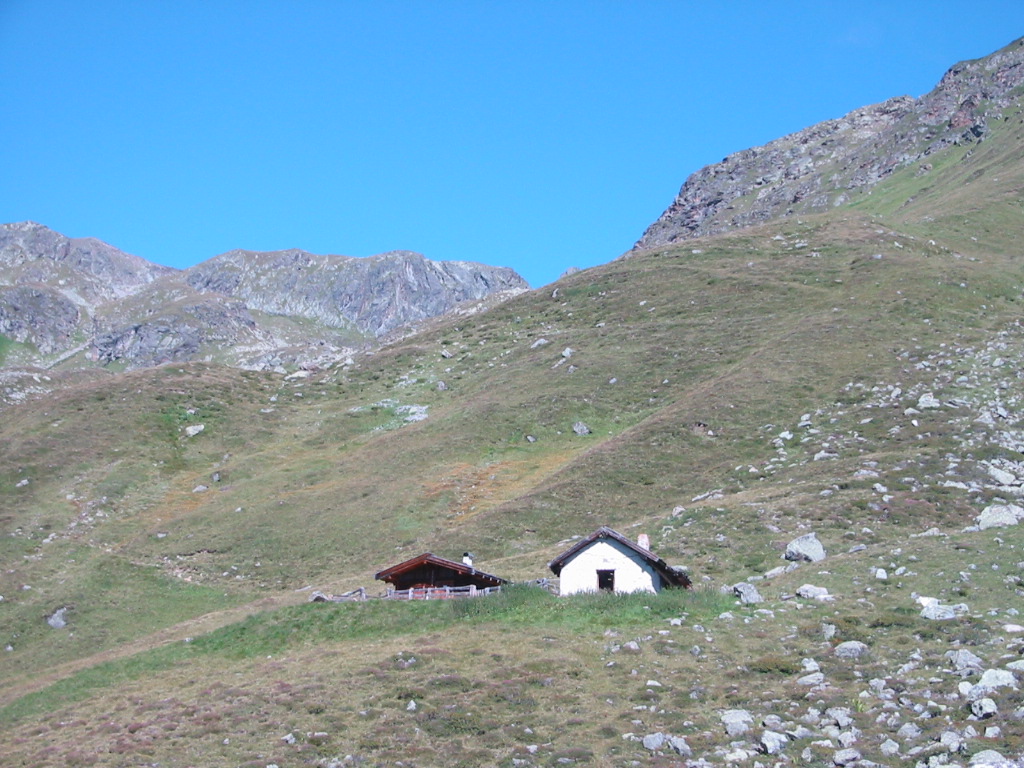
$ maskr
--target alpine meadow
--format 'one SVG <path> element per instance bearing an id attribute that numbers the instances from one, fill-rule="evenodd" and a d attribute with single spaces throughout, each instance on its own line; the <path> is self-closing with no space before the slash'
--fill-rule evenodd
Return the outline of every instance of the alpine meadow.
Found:
<path id="1" fill-rule="evenodd" d="M 184 272 L 149 264 L 98 241 L 74 240 L 28 221 L 0 231 L 0 753 L 3 766 L 408 766 L 911 766 L 1024 765 L 1024 84 L 1024 38 L 985 58 L 955 65 L 929 95 L 893 99 L 728 157 L 692 175 L 663 214 L 622 257 L 531 291 L 513 271 L 398 252 L 365 259 L 235 250 Z M 633 540 L 647 533 L 652 553 L 689 573 L 690 589 L 558 596 L 549 561 L 604 525 Z M 508 581 L 497 594 L 453 600 L 385 600 L 377 572 L 427 552 L 455 561 L 472 551 L 478 568 Z M 799 538 L 820 542 L 821 556 L 793 552 Z M 364 588 L 369 600 L 329 600 Z"/>

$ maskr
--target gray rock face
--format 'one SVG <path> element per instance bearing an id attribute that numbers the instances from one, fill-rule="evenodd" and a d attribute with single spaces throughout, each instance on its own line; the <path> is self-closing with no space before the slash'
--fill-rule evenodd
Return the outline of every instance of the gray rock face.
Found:
<path id="1" fill-rule="evenodd" d="M 73 335 L 78 327 L 81 316 L 79 308 L 73 301 L 57 291 L 44 286 L 0 286 L 0 333 L 18 342 L 32 344 L 43 354 L 51 354 L 71 346 Z"/>
<path id="2" fill-rule="evenodd" d="M 858 109 L 838 119 L 827 121 L 761 146 L 736 153 L 691 175 L 671 205 L 637 242 L 635 248 L 644 249 L 751 225 L 780 217 L 826 210 L 845 201 L 850 191 L 874 185 L 898 169 L 912 165 L 957 144 L 976 143 L 986 135 L 989 119 L 998 119 L 1012 101 L 1012 92 L 1024 82 L 1024 46 L 1016 43 L 986 58 L 958 64 L 950 69 L 932 92 L 918 99 L 905 96 Z M 920 173 L 928 173 L 930 166 L 922 163 Z"/>
<path id="3" fill-rule="evenodd" d="M 22 222 L 0 225 L 0 285 L 47 285 L 82 304 L 93 305 L 130 295 L 159 277 L 176 271 L 128 254 L 94 238 L 69 238 L 35 222 Z"/>
<path id="4" fill-rule="evenodd" d="M 435 262 L 413 252 L 397 251 L 366 258 L 315 255 L 296 249 L 274 252 L 230 251 L 187 270 L 186 281 L 195 290 L 214 292 L 242 299 L 249 308 L 272 314 L 309 318 L 331 326 L 352 327 L 376 337 L 403 326 L 448 312 L 460 302 L 479 299 L 500 291 L 523 291 L 529 289 L 527 283 L 511 269 L 466 262 Z"/>
<path id="5" fill-rule="evenodd" d="M 83 364 L 120 363 L 136 367 L 208 358 L 246 367 L 270 368 L 289 363 L 330 364 L 393 330 L 457 309 L 459 303 L 528 290 L 528 284 L 512 270 L 466 262 L 435 262 L 410 252 L 400 251 L 362 259 L 339 256 L 319 256 L 296 250 L 267 253 L 232 251 L 183 272 L 150 263 L 96 240 L 68 238 L 37 223 L 0 224 L 0 334 L 27 346 L 7 362 L 45 366 L 83 352 Z M 285 316 L 284 322 L 263 315 Z"/>

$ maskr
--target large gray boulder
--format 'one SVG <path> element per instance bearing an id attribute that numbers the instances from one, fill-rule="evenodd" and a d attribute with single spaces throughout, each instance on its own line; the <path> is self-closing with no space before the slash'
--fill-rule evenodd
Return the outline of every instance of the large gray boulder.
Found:
<path id="1" fill-rule="evenodd" d="M 1004 505 L 998 504 L 986 507 L 977 517 L 978 527 L 982 530 L 997 527 L 1007 527 L 1017 525 L 1024 517 L 1024 508 L 1014 504 Z"/>
<path id="2" fill-rule="evenodd" d="M 858 641 L 846 641 L 836 646 L 834 650 L 834 655 L 838 658 L 849 660 L 856 660 L 865 656 L 868 652 L 869 648 L 865 643 Z"/>
<path id="3" fill-rule="evenodd" d="M 815 562 L 823 560 L 826 556 L 826 552 L 823 546 L 814 533 L 809 533 L 795 539 L 788 544 L 784 556 L 785 559 L 791 561 L 798 561 Z"/>
<path id="4" fill-rule="evenodd" d="M 741 582 L 733 585 L 732 589 L 733 593 L 739 598 L 741 603 L 745 605 L 761 603 L 763 599 L 754 585 L 747 582 Z"/>
<path id="5" fill-rule="evenodd" d="M 752 715 L 747 710 L 725 710 L 720 717 L 722 723 L 725 727 L 727 734 L 732 737 L 738 737 L 750 731 L 754 722 Z"/>

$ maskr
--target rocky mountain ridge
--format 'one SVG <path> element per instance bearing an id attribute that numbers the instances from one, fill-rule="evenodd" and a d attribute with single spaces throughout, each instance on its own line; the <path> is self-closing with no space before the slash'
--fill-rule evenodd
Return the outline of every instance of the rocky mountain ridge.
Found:
<path id="1" fill-rule="evenodd" d="M 153 264 L 94 239 L 72 239 L 31 221 L 0 226 L 0 334 L 7 339 L 4 363 L 20 365 L 115 365 L 133 368 L 173 361 L 204 359 L 253 368 L 330 363 L 394 330 L 450 311 L 463 302 L 481 300 L 496 293 L 528 290 L 528 284 L 512 270 L 466 262 L 435 262 L 413 252 L 401 251 L 365 258 L 314 255 L 297 249 L 269 253 L 235 250 L 183 271 Z"/>
<path id="2" fill-rule="evenodd" d="M 526 283 L 511 269 L 497 267 L 482 269 L 480 265 L 467 262 L 435 262 L 411 251 L 395 251 L 362 259 L 336 256 L 320 256 L 296 249 L 265 253 L 237 250 L 216 257 L 188 270 L 186 280 L 196 290 L 219 293 L 243 299 L 248 307 L 271 314 L 304 317 L 334 327 L 353 326 L 362 333 L 377 337 L 403 326 L 448 312 L 461 302 L 481 299 L 494 292 L 526 289 Z"/>
<path id="3" fill-rule="evenodd" d="M 931 92 L 917 99 L 905 95 L 856 110 L 838 119 L 826 121 L 760 146 L 740 151 L 694 173 L 685 182 L 673 203 L 644 233 L 634 246 L 635 250 L 728 231 L 787 216 L 824 211 L 847 202 L 858 192 L 866 191 L 901 168 L 919 164 L 918 174 L 930 173 L 929 161 L 953 146 L 983 142 L 991 123 L 1005 119 L 1004 111 L 1024 92 L 1024 37 L 987 57 L 954 65 Z"/>

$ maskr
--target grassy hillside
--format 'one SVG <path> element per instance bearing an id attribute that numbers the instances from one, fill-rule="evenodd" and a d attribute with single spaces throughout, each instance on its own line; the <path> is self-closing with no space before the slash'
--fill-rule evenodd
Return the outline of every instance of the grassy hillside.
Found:
<path id="1" fill-rule="evenodd" d="M 680 755 L 639 741 L 655 731 L 684 736 L 697 755 L 724 762 L 729 742 L 718 717 L 724 709 L 751 708 L 786 723 L 840 705 L 856 720 L 862 757 L 883 763 L 889 700 L 906 718 L 932 712 L 918 744 L 933 744 L 951 727 L 966 740 L 962 760 L 986 746 L 1011 755 L 1021 737 L 1019 692 L 995 693 L 1000 734 L 963 736 L 970 711 L 943 655 L 951 647 L 971 647 L 991 666 L 1020 649 L 1010 631 L 1022 590 L 1021 527 L 966 531 L 984 507 L 1020 493 L 995 471 L 1014 473 L 1024 444 L 1018 372 L 1023 365 L 1020 116 L 1013 114 L 977 147 L 936 158 L 927 174 L 910 167 L 844 209 L 629 256 L 476 314 L 455 315 L 342 368 L 286 377 L 195 363 L 107 376 L 65 374 L 50 392 L 4 408 L 0 432 L 0 684 L 6 692 L 0 750 L 9 765 L 445 765 L 672 764 Z M 472 604 L 307 605 L 308 587 L 338 592 L 374 584 L 375 571 L 427 550 L 452 558 L 472 548 L 482 569 L 522 582 L 545 576 L 547 560 L 600 525 L 650 534 L 657 554 L 690 568 L 699 589 L 683 595 L 566 601 L 526 588 Z M 771 576 L 788 541 L 813 530 L 826 547 L 828 560 Z M 793 737 L 788 757 L 829 765 L 842 742 L 815 724 L 816 739 L 832 738 L 834 749 Z M 920 617 L 919 594 L 969 606 L 956 620 L 936 623 Z M 717 589 L 752 577 L 767 602 L 743 607 Z M 870 655 L 851 664 L 831 655 L 847 639 L 869 643 Z M 821 664 L 827 687 L 798 683 L 807 657 Z M 828 588 L 834 602 L 792 597 L 808 582 Z M 46 623 L 62 607 L 65 627 Z"/>

